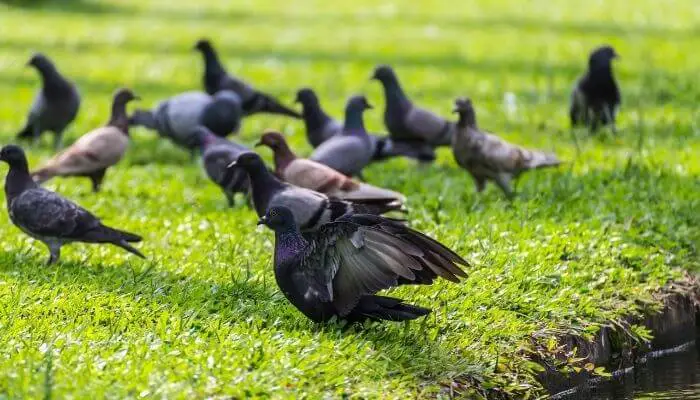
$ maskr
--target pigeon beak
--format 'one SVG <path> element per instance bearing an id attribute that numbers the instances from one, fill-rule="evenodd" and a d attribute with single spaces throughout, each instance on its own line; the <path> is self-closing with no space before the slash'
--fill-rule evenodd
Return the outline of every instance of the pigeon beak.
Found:
<path id="1" fill-rule="evenodd" d="M 227 166 L 227 169 L 235 168 L 237 165 L 237 160 L 236 160 L 232 162 Z"/>
<path id="2" fill-rule="evenodd" d="M 259 141 L 256 143 L 255 143 L 254 147 L 259 147 L 264 145 L 263 141 L 261 141 L 263 140 Z"/>
<path id="3" fill-rule="evenodd" d="M 374 108 L 371 104 L 367 103 L 365 105 L 366 110 L 367 109 L 372 109 Z"/>
<path id="4" fill-rule="evenodd" d="M 133 100 L 138 101 L 142 100 L 141 99 L 141 97 L 137 95 L 134 95 L 133 98 Z"/>
<path id="5" fill-rule="evenodd" d="M 257 223 L 258 226 L 263 225 L 265 225 L 267 222 L 267 218 L 268 217 L 264 216 L 260 218 Z"/>

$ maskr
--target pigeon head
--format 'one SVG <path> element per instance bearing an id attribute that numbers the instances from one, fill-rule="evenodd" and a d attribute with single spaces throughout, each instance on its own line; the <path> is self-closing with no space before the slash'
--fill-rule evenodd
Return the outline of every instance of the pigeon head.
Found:
<path id="1" fill-rule="evenodd" d="M 116 91 L 113 96 L 113 103 L 117 104 L 125 105 L 129 102 L 133 100 L 139 100 L 140 98 L 133 92 L 127 88 L 121 88 Z"/>
<path id="2" fill-rule="evenodd" d="M 453 111 L 459 115 L 459 119 L 458 126 L 476 126 L 476 122 L 475 111 L 471 99 L 467 98 L 459 98 L 455 101 L 455 105 Z"/>
<path id="3" fill-rule="evenodd" d="M 0 160 L 5 162 L 12 167 L 22 167 L 26 170 L 28 169 L 27 160 L 25 154 L 23 150 L 20 146 L 10 144 L 5 146 L 0 149 Z"/>
<path id="4" fill-rule="evenodd" d="M 292 231 L 297 229 L 293 213 L 288 207 L 276 206 L 268 209 L 266 213 L 258 222 L 259 225 L 265 225 L 277 233 Z"/>
<path id="5" fill-rule="evenodd" d="M 263 170 L 267 170 L 265 164 L 261 157 L 257 153 L 251 152 L 245 152 L 238 157 L 236 161 L 233 162 L 227 167 L 232 168 L 241 168 L 250 174 L 256 172 Z"/>
<path id="6" fill-rule="evenodd" d="M 349 99 L 346 107 L 346 111 L 350 111 L 350 110 L 362 112 L 369 109 L 373 108 L 368 102 L 365 96 L 361 95 L 356 95 Z"/>
<path id="7" fill-rule="evenodd" d="M 211 43 L 208 39 L 202 38 L 195 43 L 194 49 L 204 53 L 213 51 L 213 47 Z"/>
<path id="8" fill-rule="evenodd" d="M 284 149 L 288 147 L 286 140 L 282 134 L 276 131 L 266 131 L 261 137 L 258 143 L 256 143 L 256 147 L 262 146 L 266 146 L 275 151 Z"/>
<path id="9" fill-rule="evenodd" d="M 54 65 L 48 57 L 41 53 L 34 53 L 31 57 L 27 63 L 27 66 L 33 67 L 42 72 L 52 70 L 55 68 Z"/>
<path id="10" fill-rule="evenodd" d="M 602 46 L 596 49 L 590 54 L 589 59 L 589 67 L 592 68 L 609 66 L 611 64 L 612 60 L 618 58 L 619 56 L 616 52 L 612 46 L 606 45 L 607 46 Z"/>
<path id="11" fill-rule="evenodd" d="M 319 102 L 318 98 L 313 90 L 309 88 L 301 88 L 297 93 L 295 101 L 305 106 L 316 104 L 320 103 Z"/>
<path id="12" fill-rule="evenodd" d="M 396 80 L 396 76 L 394 71 L 391 66 L 387 65 L 380 65 L 375 68 L 371 79 L 379 81 L 383 83 L 391 82 Z"/>

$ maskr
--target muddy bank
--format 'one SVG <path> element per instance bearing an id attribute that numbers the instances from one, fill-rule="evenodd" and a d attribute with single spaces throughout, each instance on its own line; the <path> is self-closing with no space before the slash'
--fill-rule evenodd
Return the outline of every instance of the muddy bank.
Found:
<path id="1" fill-rule="evenodd" d="M 697 324 L 700 320 L 696 317 L 700 296 L 700 287 L 696 281 L 670 285 L 663 297 L 663 306 L 661 310 L 649 313 L 641 318 L 631 318 L 624 323 L 614 324 L 601 328 L 592 340 L 588 341 L 579 336 L 570 335 L 560 338 L 561 354 L 573 354 L 575 349 L 576 357 L 584 358 L 580 365 L 591 363 L 597 367 L 604 366 L 608 372 L 612 372 L 612 377 L 605 378 L 594 374 L 584 368 L 578 371 L 562 372 L 561 364 L 558 367 L 556 360 L 537 360 L 545 367 L 545 371 L 539 374 L 538 379 L 545 389 L 555 398 L 569 399 L 574 398 L 586 398 L 586 394 L 589 389 L 610 379 L 632 372 L 636 365 L 642 365 L 651 357 L 660 356 L 667 352 L 682 351 L 695 340 L 697 333 Z M 647 342 L 635 340 L 628 327 L 633 324 L 646 326 L 654 338 Z"/>

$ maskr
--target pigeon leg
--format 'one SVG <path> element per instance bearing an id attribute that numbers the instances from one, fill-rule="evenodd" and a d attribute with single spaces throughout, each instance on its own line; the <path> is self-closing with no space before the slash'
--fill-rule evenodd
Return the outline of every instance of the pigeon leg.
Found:
<path id="1" fill-rule="evenodd" d="M 46 244 L 50 252 L 50 256 L 47 262 L 47 265 L 50 265 L 54 264 L 58 262 L 60 258 L 60 254 L 61 244 L 56 242 L 47 242 Z"/>
<path id="2" fill-rule="evenodd" d="M 603 111 L 605 114 L 605 120 L 611 124 L 611 129 L 613 134 L 617 134 L 614 111 L 613 111 L 612 107 L 608 106 L 603 107 Z"/>
<path id="3" fill-rule="evenodd" d="M 41 134 L 41 129 L 38 122 L 37 122 L 33 124 L 32 129 L 32 145 L 36 147 L 39 143 L 40 138 Z"/>
<path id="4" fill-rule="evenodd" d="M 101 185 L 105 175 L 106 171 L 106 169 L 102 169 L 94 172 L 90 175 L 89 176 L 92 182 L 93 192 L 96 193 L 100 191 Z"/>
<path id="5" fill-rule="evenodd" d="M 57 151 L 61 149 L 62 147 L 63 131 L 61 130 L 54 133 L 54 150 Z"/>
<path id="6" fill-rule="evenodd" d="M 235 204 L 234 194 L 230 192 L 224 190 L 224 193 L 226 198 L 228 202 L 228 206 L 232 208 Z"/>
<path id="7" fill-rule="evenodd" d="M 512 199 L 515 194 L 511 187 L 511 178 L 510 174 L 502 173 L 496 177 L 495 182 L 501 189 L 504 193 L 508 199 Z"/>
<path id="8" fill-rule="evenodd" d="M 474 182 L 475 180 L 477 194 L 478 193 L 481 193 L 485 189 L 486 181 L 483 177 L 479 177 L 473 176 Z"/>

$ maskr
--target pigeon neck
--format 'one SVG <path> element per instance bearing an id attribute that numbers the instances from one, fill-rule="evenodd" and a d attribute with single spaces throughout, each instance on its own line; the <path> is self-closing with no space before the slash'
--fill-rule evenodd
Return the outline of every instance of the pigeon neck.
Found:
<path id="1" fill-rule="evenodd" d="M 114 101 L 112 105 L 111 116 L 109 121 L 107 125 L 110 126 L 116 127 L 127 135 L 129 134 L 129 118 L 126 112 L 126 106 L 125 102 L 121 101 Z"/>
<path id="2" fill-rule="evenodd" d="M 304 104 L 302 114 L 307 131 L 308 132 L 314 132 L 320 130 L 330 121 L 330 118 L 323 110 L 318 103 L 312 103 L 310 104 Z"/>
<path id="3" fill-rule="evenodd" d="M 293 151 L 289 147 L 287 143 L 280 143 L 278 147 L 274 149 L 274 159 L 276 174 L 281 177 L 284 170 L 297 158 Z"/>
<path id="4" fill-rule="evenodd" d="M 8 205 L 18 196 L 26 190 L 37 187 L 37 184 L 32 179 L 29 173 L 26 159 L 24 162 L 11 165 L 5 181 L 5 191 Z"/>
<path id="5" fill-rule="evenodd" d="M 37 69 L 41 77 L 42 83 L 44 90 L 45 94 L 50 97 L 52 95 L 58 93 L 62 93 L 66 88 L 68 86 L 62 77 L 57 70 L 54 65 L 46 65 Z"/>
<path id="6" fill-rule="evenodd" d="M 288 266 L 292 266 L 294 258 L 298 256 L 308 245 L 296 226 L 283 228 L 275 233 L 276 238 L 275 255 L 275 263 L 276 269 L 283 269 Z"/>
<path id="7" fill-rule="evenodd" d="M 226 73 L 218 58 L 218 56 L 213 49 L 206 49 L 203 53 L 205 64 L 205 74 L 207 79 L 215 80 L 217 81 Z"/>
<path id="8" fill-rule="evenodd" d="M 364 125 L 363 118 L 363 112 L 352 108 L 351 108 L 346 111 L 344 127 L 343 134 L 347 135 L 360 136 L 368 136 Z"/>
<path id="9" fill-rule="evenodd" d="M 407 102 L 407 98 L 401 86 L 401 85 L 396 77 L 391 77 L 390 79 L 386 79 L 383 83 L 384 94 L 388 104 L 402 104 Z"/>
<path id="10" fill-rule="evenodd" d="M 477 127 L 476 119 L 475 114 L 472 109 L 472 111 L 463 111 L 459 113 L 459 119 L 457 123 L 457 126 L 462 128 L 466 127 L 470 127 L 476 129 Z"/>
<path id="11" fill-rule="evenodd" d="M 589 74 L 596 77 L 601 78 L 611 78 L 612 76 L 612 66 L 609 64 L 604 64 L 602 65 L 591 65 L 589 69 L 590 70 Z"/>
<path id="12" fill-rule="evenodd" d="M 248 168 L 247 171 L 250 178 L 254 205 L 259 216 L 265 215 L 269 204 L 274 194 L 284 188 L 284 184 L 274 177 L 264 165 L 260 165 L 252 168 Z"/>

